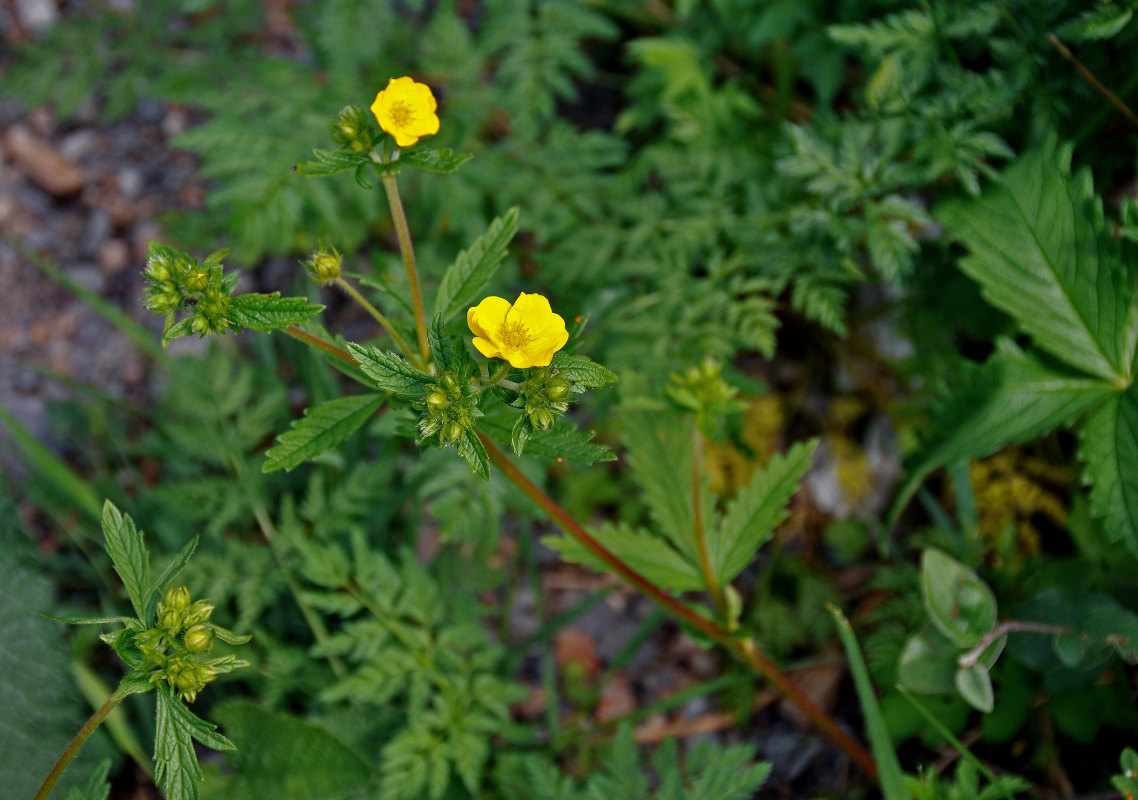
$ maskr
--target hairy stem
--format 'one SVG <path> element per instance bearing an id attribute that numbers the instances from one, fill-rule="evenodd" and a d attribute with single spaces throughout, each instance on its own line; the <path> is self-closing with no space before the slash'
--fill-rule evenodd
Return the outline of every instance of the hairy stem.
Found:
<path id="1" fill-rule="evenodd" d="M 862 769 L 876 780 L 878 773 L 872 755 L 841 728 L 758 649 L 752 640 L 734 636 L 714 621 L 701 615 L 634 570 L 600 543 L 538 487 L 480 430 L 478 435 L 491 459 L 506 477 L 538 507 L 545 511 L 558 526 L 588 549 L 631 586 L 661 606 L 673 616 L 724 647 L 736 658 L 762 676 L 795 705 L 833 742 Z M 356 364 L 351 354 L 343 349 L 317 339 L 318 344 L 311 342 L 326 352 L 348 363 Z"/>
<path id="2" fill-rule="evenodd" d="M 725 624 L 729 623 L 727 606 L 722 588 L 711 564 L 704 526 L 702 503 L 703 473 L 703 436 L 697 424 L 693 429 L 693 443 L 691 476 L 692 480 L 692 500 L 694 531 L 700 564 L 706 586 L 720 618 Z"/>
<path id="3" fill-rule="evenodd" d="M 412 304 L 416 325 L 416 329 L 422 365 L 428 364 L 430 357 L 420 283 L 408 224 L 399 193 L 395 173 L 384 172 L 382 179 L 394 222 L 412 296 Z"/>
<path id="4" fill-rule="evenodd" d="M 128 695 L 117 690 L 108 699 L 88 720 L 79 731 L 61 755 L 32 800 L 46 800 L 52 789 L 63 773 L 65 769 L 84 743 L 122 699 Z"/>
<path id="5" fill-rule="evenodd" d="M 727 649 L 732 655 L 762 676 L 793 703 L 833 742 L 867 773 L 877 779 L 877 770 L 872 755 L 848 734 L 804 693 L 757 648 L 753 640 L 734 636 L 716 622 L 703 616 L 647 579 L 602 545 L 526 476 L 481 430 L 478 435 L 492 460 L 503 474 L 536 505 L 548 514 L 558 526 L 584 546 L 631 586 L 657 603 L 674 616 Z"/>
<path id="6" fill-rule="evenodd" d="M 426 366 L 415 353 L 410 346 L 390 321 L 349 282 L 344 277 L 337 277 L 335 283 L 366 310 L 383 328 L 393 340 L 406 357 L 416 366 L 422 369 Z"/>

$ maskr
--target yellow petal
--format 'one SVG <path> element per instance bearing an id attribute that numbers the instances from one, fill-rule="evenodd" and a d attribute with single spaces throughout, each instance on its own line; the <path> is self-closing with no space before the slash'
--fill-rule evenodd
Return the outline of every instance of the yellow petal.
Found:
<path id="1" fill-rule="evenodd" d="M 529 294 L 521 292 L 510 310 L 510 321 L 520 323 L 531 329 L 543 329 L 549 316 L 553 315 L 552 310 L 547 298 L 539 294 Z"/>
<path id="2" fill-rule="evenodd" d="M 488 358 L 503 358 L 500 348 L 496 344 L 486 339 L 476 336 L 473 340 L 473 344 L 478 351 L 484 356 Z"/>
<path id="3" fill-rule="evenodd" d="M 477 306 L 469 308 L 467 318 L 468 326 L 475 335 L 489 340 L 493 340 L 504 323 L 507 315 L 511 308 L 511 304 L 504 299 L 496 296 L 487 296 Z"/>

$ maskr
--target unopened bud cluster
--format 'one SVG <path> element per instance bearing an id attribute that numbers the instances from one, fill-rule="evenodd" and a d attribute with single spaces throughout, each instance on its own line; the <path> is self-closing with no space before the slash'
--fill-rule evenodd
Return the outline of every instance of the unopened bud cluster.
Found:
<path id="1" fill-rule="evenodd" d="M 420 441 L 438 434 L 440 447 L 456 443 L 464 437 L 467 431 L 474 428 L 474 420 L 483 413 L 476 407 L 479 397 L 474 389 L 460 381 L 454 372 L 444 372 L 437 383 L 429 386 L 424 399 L 419 406 L 422 411 L 418 425 Z"/>
<path id="2" fill-rule="evenodd" d="M 568 410 L 572 387 L 569 381 L 557 375 L 553 369 L 546 367 L 538 367 L 530 370 L 526 380 L 519 385 L 519 396 L 513 405 L 520 407 L 534 429 L 539 430 L 548 430 L 554 426 L 557 417 L 564 414 Z"/>
<path id="3" fill-rule="evenodd" d="M 156 627 L 137 633 L 135 643 L 148 660 L 159 669 L 151 677 L 151 681 L 166 680 L 170 688 L 191 703 L 203 688 L 221 673 L 211 661 L 202 658 L 214 648 L 215 627 L 208 622 L 215 607 L 205 599 L 194 601 L 185 585 L 168 590 L 162 601 L 158 603 Z M 232 667 L 227 665 L 226 672 Z"/>
<path id="4" fill-rule="evenodd" d="M 353 105 L 348 105 L 341 110 L 333 125 L 333 139 L 340 145 L 357 153 L 367 153 L 372 150 L 378 137 L 378 133 L 373 122 L 363 108 Z"/>
<path id="5" fill-rule="evenodd" d="M 308 260 L 302 263 L 311 280 L 321 283 L 332 282 L 339 278 L 341 273 L 342 257 L 338 250 L 334 248 L 319 247 L 310 256 Z"/>
<path id="6" fill-rule="evenodd" d="M 726 382 L 722 376 L 722 364 L 709 356 L 700 365 L 690 367 L 683 373 L 671 373 L 666 391 L 670 399 L 684 410 L 695 414 L 697 423 L 705 433 L 715 433 L 720 427 L 720 423 L 725 416 L 743 410 L 747 405 L 737 398 L 737 389 Z"/>
<path id="7" fill-rule="evenodd" d="M 228 321 L 231 295 L 236 282 L 236 276 L 225 276 L 221 261 L 229 251 L 219 251 L 212 254 L 202 263 L 169 247 L 152 242 L 146 268 L 143 275 L 147 282 L 142 304 L 157 316 L 165 316 L 167 331 L 174 326 L 176 311 L 190 311 L 189 330 L 202 336 L 224 333 L 230 326 Z"/>

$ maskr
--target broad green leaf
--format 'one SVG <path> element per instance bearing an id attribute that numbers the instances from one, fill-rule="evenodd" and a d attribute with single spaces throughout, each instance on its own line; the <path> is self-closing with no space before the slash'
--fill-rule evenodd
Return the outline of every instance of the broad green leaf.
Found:
<path id="1" fill-rule="evenodd" d="M 234 776 L 210 784 L 203 794 L 206 800 L 260 800 L 267 797 L 276 800 L 333 800 L 354 795 L 367 788 L 372 779 L 371 769 L 362 758 L 325 730 L 288 715 L 266 711 L 246 702 L 235 702 L 217 708 L 213 714 L 225 727 L 237 748 L 226 760 Z"/>
<path id="2" fill-rule="evenodd" d="M 519 208 L 515 207 L 491 222 L 486 232 L 479 236 L 470 247 L 460 253 L 453 264 L 448 268 L 439 285 L 435 303 L 435 313 L 440 314 L 445 322 L 459 312 L 474 304 L 493 277 L 506 255 L 508 246 L 517 232 Z"/>
<path id="3" fill-rule="evenodd" d="M 165 683 L 159 683 L 156 693 L 155 745 L 155 780 L 159 783 L 166 800 L 198 800 L 202 775 L 193 742 L 194 740 L 215 750 L 226 751 L 236 749 L 231 741 L 216 732 L 216 726 L 196 716 L 174 695 Z"/>
<path id="4" fill-rule="evenodd" d="M 591 388 L 610 387 L 619 380 L 618 376 L 613 372 L 591 360 L 586 356 L 559 352 L 554 354 L 551 365 L 564 378 L 572 383 L 576 391 L 586 387 Z"/>
<path id="5" fill-rule="evenodd" d="M 385 394 L 360 394 L 337 398 L 306 409 L 302 418 L 293 422 L 289 430 L 278 436 L 277 444 L 266 452 L 266 458 L 262 465 L 262 472 L 266 473 L 282 469 L 288 471 L 303 463 L 340 444 L 366 422 L 379 408 L 385 400 Z"/>
<path id="6" fill-rule="evenodd" d="M 1071 150 L 1051 141 L 1027 153 L 1005 171 L 1003 183 L 990 187 L 979 199 L 954 201 L 939 207 L 937 215 L 947 228 L 967 245 L 971 254 L 960 262 L 961 269 L 980 284 L 986 299 L 1012 316 L 1039 346 L 1067 364 L 1116 384 L 1128 377 L 1138 338 L 1138 305 L 1134 301 L 1134 288 L 1121 259 L 1119 246 L 1104 223 L 1101 202 L 1095 197 L 1089 169 L 1070 175 Z"/>
<path id="7" fill-rule="evenodd" d="M 146 617 L 147 597 L 150 588 L 149 567 L 149 557 L 140 532 L 129 515 L 124 515 L 107 499 L 103 505 L 102 527 L 105 538 L 106 549 L 112 560 L 113 565 L 124 585 L 136 614 L 148 625 L 151 621 Z"/>
<path id="8" fill-rule="evenodd" d="M 583 464 L 591 464 L 615 460 L 616 456 L 608 446 L 591 442 L 594 433 L 579 431 L 572 422 L 561 420 L 552 429 L 545 431 L 530 430 L 525 434 L 524 447 L 526 453 L 552 459 L 562 459 Z M 516 428 L 507 427 L 507 418 L 499 416 L 491 416 L 482 419 L 479 426 L 499 440 L 515 440 Z"/>
<path id="9" fill-rule="evenodd" d="M 931 620 L 938 630 L 960 647 L 971 647 L 994 627 L 997 619 L 997 603 L 993 592 L 972 570 L 936 548 L 928 548 L 921 556 L 921 590 L 922 600 Z"/>
<path id="10" fill-rule="evenodd" d="M 885 800 L 909 800 L 910 796 L 905 786 L 903 774 L 878 700 L 865 662 L 850 623 L 836 606 L 828 603 L 828 609 L 834 618 L 849 664 L 865 721 L 866 732 L 879 773 L 879 783 Z"/>
<path id="11" fill-rule="evenodd" d="M 961 650 L 934 628 L 910 637 L 903 648 L 898 665 L 898 683 L 911 691 L 923 694 L 947 693 L 952 691 L 957 667 L 956 658 Z"/>
<path id="12" fill-rule="evenodd" d="M 472 471 L 486 480 L 490 480 L 489 459 L 487 451 L 475 431 L 467 430 L 463 438 L 459 439 L 457 446 L 458 451 L 466 460 Z"/>
<path id="13" fill-rule="evenodd" d="M 1133 551 L 1138 552 L 1138 382 L 1122 393 L 1114 395 L 1086 419 L 1080 431 L 1079 457 L 1086 465 L 1084 477 L 1091 485 L 1090 498 L 1092 513 L 1103 518 L 1105 533 L 1113 541 L 1124 540 Z"/>
<path id="14" fill-rule="evenodd" d="M 706 590 L 704 578 L 698 566 L 686 559 L 667 542 L 642 529 L 606 523 L 593 535 L 603 546 L 649 580 L 667 589 L 678 592 Z M 601 572 L 609 571 L 609 567 L 589 550 L 575 540 L 565 536 L 551 537 L 542 540 L 545 545 L 559 552 L 565 560 L 589 566 Z"/>
<path id="15" fill-rule="evenodd" d="M 753 560 L 758 549 L 769 540 L 774 528 L 788 515 L 785 506 L 798 489 L 801 478 L 810 469 L 817 440 L 796 443 L 784 454 L 775 454 L 766 466 L 757 469 L 746 487 L 741 488 L 727 508 L 719 530 L 708 535 L 708 552 L 712 570 L 722 583 L 730 581 Z"/>
<path id="16" fill-rule="evenodd" d="M 910 477 L 899 493 L 889 517 L 890 527 L 925 477 L 939 466 L 987 456 L 1008 445 L 1029 440 L 1071 423 L 1115 394 L 1115 390 L 1103 381 L 1051 366 L 1003 339 L 997 343 L 997 352 L 981 367 L 974 369 L 961 387 L 934 412 L 933 433 L 908 467 Z"/>
<path id="17" fill-rule="evenodd" d="M 400 162 L 431 171 L 441 173 L 451 173 L 457 171 L 462 164 L 474 156 L 470 153 L 457 153 L 448 148 L 442 149 L 416 149 L 403 151 L 400 157 Z"/>
<path id="18" fill-rule="evenodd" d="M 305 297 L 281 297 L 277 291 L 271 294 L 245 294 L 232 297 L 228 315 L 231 322 L 259 332 L 268 332 L 294 324 L 301 323 L 322 311 L 325 306 L 309 303 Z"/>
<path id="19" fill-rule="evenodd" d="M 157 605 L 170 584 L 185 566 L 197 548 L 199 537 L 195 536 L 183 546 L 179 552 L 172 557 L 152 586 L 148 594 L 145 619 L 151 619 L 156 612 Z"/>
<path id="20" fill-rule="evenodd" d="M 355 359 L 359 367 L 378 389 L 403 397 L 418 398 L 424 394 L 426 385 L 435 381 L 434 377 L 416 368 L 402 356 L 370 346 L 361 346 L 350 342 L 346 347 Z"/>
<path id="21" fill-rule="evenodd" d="M 983 665 L 978 663 L 966 668 L 962 667 L 957 670 L 955 677 L 955 685 L 961 696 L 972 706 L 983 713 L 990 713 L 994 707 L 994 693 L 990 675 L 988 669 Z"/>
<path id="22" fill-rule="evenodd" d="M 0 797 L 31 798 L 58 758 L 93 709 L 84 705 L 69 668 L 74 658 L 62 627 L 41 615 L 56 603 L 55 588 L 36 552 L 33 538 L 20 528 L 18 509 L 0 493 L 0 582 L 2 594 L 0 621 Z M 99 757 L 108 754 L 99 733 L 86 744 L 66 771 L 64 781 L 83 782 Z"/>
<path id="23" fill-rule="evenodd" d="M 312 160 L 297 164 L 293 169 L 299 174 L 312 177 L 327 176 L 346 170 L 370 163 L 368 157 L 362 154 L 340 150 L 314 149 Z"/>
<path id="24" fill-rule="evenodd" d="M 118 624 L 125 624 L 133 622 L 137 625 L 137 621 L 132 617 L 117 616 L 109 617 L 58 616 L 43 614 L 44 618 L 57 622 L 74 625 L 105 624 L 113 623 Z"/>

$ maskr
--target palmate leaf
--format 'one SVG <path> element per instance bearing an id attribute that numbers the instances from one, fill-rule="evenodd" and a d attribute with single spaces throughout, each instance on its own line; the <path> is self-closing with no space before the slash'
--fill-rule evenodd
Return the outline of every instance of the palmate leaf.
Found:
<path id="1" fill-rule="evenodd" d="M 322 311 L 325 306 L 310 303 L 304 297 L 281 297 L 278 291 L 271 294 L 243 294 L 232 298 L 228 314 L 231 322 L 259 332 L 266 332 L 303 322 Z"/>
<path id="2" fill-rule="evenodd" d="M 287 471 L 341 443 L 367 421 L 384 402 L 385 394 L 358 394 L 334 399 L 306 409 L 304 417 L 293 422 L 291 428 L 278 437 L 278 444 L 267 451 L 261 470 L 266 473 L 282 469 Z"/>
<path id="3" fill-rule="evenodd" d="M 802 477 L 810 468 L 817 440 L 794 444 L 787 453 L 774 455 L 766 466 L 757 469 L 746 487 L 742 488 L 728 507 L 718 531 L 709 537 L 708 552 L 712 570 L 721 582 L 725 583 L 733 578 L 753 560 L 757 551 L 770 537 L 775 526 L 787 516 L 786 504 L 797 491 Z"/>
<path id="4" fill-rule="evenodd" d="M 585 388 L 591 388 L 610 387 L 620 379 L 615 373 L 600 365 L 583 355 L 571 354 L 562 352 L 555 353 L 552 359 L 551 366 L 556 369 L 559 375 L 572 383 L 576 391 Z"/>
<path id="5" fill-rule="evenodd" d="M 552 459 L 562 459 L 588 465 L 615 460 L 616 456 L 608 446 L 591 442 L 594 434 L 578 430 L 572 422 L 561 420 L 552 429 L 545 431 L 527 430 L 524 440 L 524 449 L 526 453 Z M 500 416 L 485 417 L 479 424 L 482 428 L 501 441 L 512 440 L 517 434 L 517 424 L 512 430 L 508 425 L 508 419 Z"/>
<path id="6" fill-rule="evenodd" d="M 491 222 L 486 232 L 477 238 L 471 246 L 459 254 L 455 261 L 447 270 L 440 283 L 435 304 L 435 314 L 441 314 L 444 322 L 475 301 L 493 277 L 505 256 L 509 245 L 516 234 L 519 210 L 516 206 Z"/>
<path id="7" fill-rule="evenodd" d="M 937 216 L 972 252 L 960 262 L 961 269 L 980 284 L 987 300 L 1012 316 L 1040 347 L 1069 365 L 1119 385 L 1128 381 L 1138 339 L 1138 304 L 1134 304 L 1134 287 L 1120 256 L 1120 250 L 1103 221 L 1101 202 L 1095 198 L 1089 169 L 1070 175 L 1071 149 L 1051 141 L 1019 158 L 1004 174 L 1004 182 L 986 191 L 978 200 L 949 202 L 937 209 Z"/>
<path id="8" fill-rule="evenodd" d="M 1080 432 L 1081 441 L 1079 455 L 1086 465 L 1084 479 L 1091 484 L 1091 511 L 1104 518 L 1105 533 L 1113 540 L 1125 540 L 1132 550 L 1138 553 L 1138 384 L 1132 384 L 1126 391 L 1115 395 L 1088 417 Z"/>
<path id="9" fill-rule="evenodd" d="M 457 153 L 450 148 L 440 149 L 416 149 L 403 152 L 399 161 L 427 170 L 440 173 L 451 173 L 457 171 L 462 164 L 474 156 L 470 153 Z"/>
<path id="10" fill-rule="evenodd" d="M 103 506 L 102 528 L 104 533 L 106 549 L 111 558 L 115 570 L 122 581 L 137 616 L 145 622 L 151 622 L 146 616 L 147 594 L 150 588 L 149 557 L 143 541 L 142 534 L 128 515 L 123 515 L 108 499 Z"/>
<path id="11" fill-rule="evenodd" d="M 1115 393 L 1113 387 L 1101 380 L 1048 365 L 1005 339 L 997 343 L 997 351 L 983 366 L 973 370 L 963 386 L 934 415 L 934 430 L 928 441 L 912 461 L 908 470 L 910 477 L 899 493 L 888 520 L 890 527 L 926 475 L 939 466 L 987 456 L 1005 446 L 1029 440 L 1071 423 Z"/>
<path id="12" fill-rule="evenodd" d="M 341 150 L 335 151 L 323 149 L 313 149 L 313 160 L 297 164 L 294 170 L 299 174 L 312 177 L 327 176 L 346 170 L 355 168 L 361 165 L 370 163 L 366 155 Z"/>

